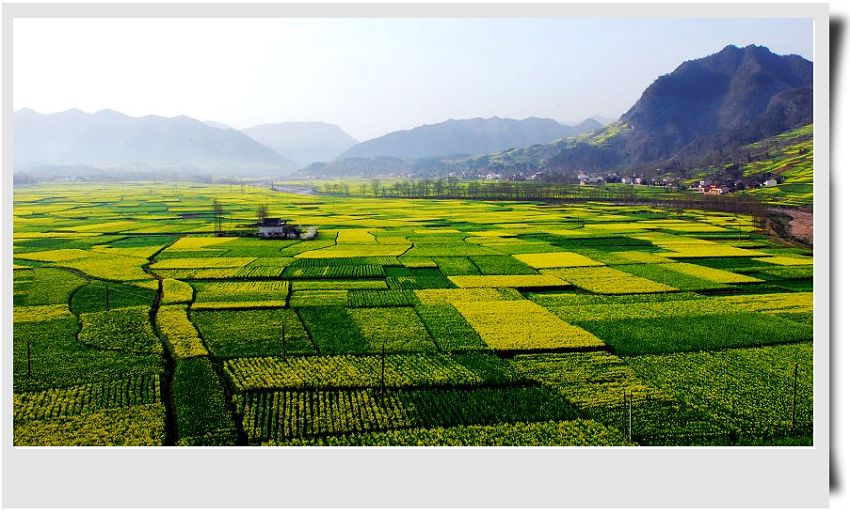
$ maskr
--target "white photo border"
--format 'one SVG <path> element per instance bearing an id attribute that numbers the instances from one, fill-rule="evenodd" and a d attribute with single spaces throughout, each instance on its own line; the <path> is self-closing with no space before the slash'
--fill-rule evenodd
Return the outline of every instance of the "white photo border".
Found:
<path id="1" fill-rule="evenodd" d="M 245 4 L 4 4 L 2 17 L 3 51 L 2 93 L 3 130 L 2 299 L 2 501 L 3 507 L 437 507 L 602 507 L 827 506 L 829 489 L 829 263 L 829 21 L 827 4 Z M 813 447 L 613 447 L 454 448 L 444 447 L 272 447 L 40 448 L 14 447 L 12 441 L 12 172 L 12 51 L 14 18 L 257 18 L 280 17 L 398 18 L 542 18 L 546 17 L 609 18 L 613 12 L 617 18 L 802 18 L 813 19 L 815 88 L 814 145 L 815 362 L 814 441 Z"/>

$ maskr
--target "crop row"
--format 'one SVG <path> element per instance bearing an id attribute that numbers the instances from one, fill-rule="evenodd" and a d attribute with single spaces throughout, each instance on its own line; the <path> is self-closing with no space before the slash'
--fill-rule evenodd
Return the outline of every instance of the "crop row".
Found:
<path id="1" fill-rule="evenodd" d="M 184 258 L 174 258 L 162 259 L 151 265 L 151 269 L 159 270 L 166 269 L 196 269 L 219 268 L 237 268 L 246 266 L 254 260 L 254 258 L 246 257 L 188 257 Z"/>
<path id="2" fill-rule="evenodd" d="M 45 420 L 34 420 L 15 425 L 13 432 L 13 442 L 15 446 L 159 446 L 164 444 L 166 435 L 165 424 L 165 406 L 160 403 L 118 408 L 102 409 L 89 414 L 61 417 Z"/>
<path id="3" fill-rule="evenodd" d="M 290 306 L 294 308 L 309 307 L 342 307 L 348 305 L 348 295 L 349 291 L 345 290 L 304 290 L 292 292 L 290 299 Z"/>
<path id="4" fill-rule="evenodd" d="M 149 374 L 97 383 L 61 388 L 54 388 L 37 392 L 15 393 L 13 400 L 14 421 L 42 420 L 65 416 L 87 414 L 98 410 L 110 408 L 124 408 L 136 405 L 156 403 L 160 401 L 160 388 L 159 375 Z"/>
<path id="5" fill-rule="evenodd" d="M 372 390 L 340 391 L 317 391 L 244 393 L 237 395 L 237 409 L 243 420 L 243 427 L 251 442 L 258 443 L 269 440 L 358 433 L 393 429 L 442 427 L 470 424 L 485 424 L 524 421 L 532 422 L 539 421 L 573 419 L 577 417 L 576 410 L 555 394 L 541 387 L 461 390 L 388 391 L 382 399 L 380 392 Z"/>
<path id="6" fill-rule="evenodd" d="M 385 244 L 339 244 L 323 248 L 310 250 L 295 255 L 300 258 L 346 258 L 369 257 L 396 257 L 404 253 L 410 248 L 410 244 L 397 244 L 393 245 Z"/>
<path id="7" fill-rule="evenodd" d="M 198 356 L 206 356 L 207 352 L 193 324 L 189 319 L 186 305 L 164 305 L 159 307 L 156 316 L 156 325 L 171 351 L 172 355 L 179 358 Z"/>
<path id="8" fill-rule="evenodd" d="M 535 269 L 524 262 L 510 255 L 474 255 L 469 257 L 469 260 L 475 264 L 478 271 L 472 273 L 474 274 L 493 275 L 532 275 L 538 273 Z"/>
<path id="9" fill-rule="evenodd" d="M 444 304 L 480 301 L 498 301 L 521 300 L 523 299 L 522 295 L 516 290 L 511 288 L 483 288 L 426 289 L 414 291 L 420 303 L 429 305 L 436 304 Z"/>
<path id="10" fill-rule="evenodd" d="M 606 408 L 615 407 L 622 410 L 624 392 L 628 392 L 636 402 L 640 402 L 648 398 L 661 398 L 665 396 L 662 392 L 647 384 L 639 378 L 628 364 L 616 355 L 602 351 L 592 352 L 525 355 L 516 357 L 512 362 L 517 371 L 529 379 L 545 385 L 555 390 L 572 403 L 583 409 Z"/>
<path id="11" fill-rule="evenodd" d="M 292 292 L 306 290 L 344 290 L 367 289 L 384 289 L 388 287 L 384 280 L 300 280 L 292 282 Z"/>
<path id="12" fill-rule="evenodd" d="M 676 289 L 669 286 L 610 267 L 560 268 L 546 270 L 546 275 L 550 274 L 582 289 L 597 294 L 615 294 L 650 293 L 674 291 Z"/>
<path id="13" fill-rule="evenodd" d="M 520 301 L 468 302 L 453 304 L 457 309 L 479 334 L 489 347 L 501 351 L 517 351 L 551 349 L 569 349 L 599 347 L 604 347 L 604 342 L 586 330 L 566 323 L 545 309 L 528 300 Z"/>
<path id="14" fill-rule="evenodd" d="M 724 303 L 732 305 L 743 311 L 762 311 L 770 313 L 775 312 L 813 312 L 813 296 L 811 292 L 764 294 L 725 296 L 719 299 Z"/>
<path id="15" fill-rule="evenodd" d="M 225 371 L 238 391 L 265 389 L 367 388 L 380 386 L 382 360 L 380 356 L 361 356 L 342 355 L 325 357 L 298 357 L 282 359 L 278 357 L 242 358 L 225 361 Z M 385 362 L 384 382 L 386 387 L 397 388 L 443 386 L 467 386 L 487 384 L 510 384 L 520 380 L 509 365 L 495 357 L 484 355 L 386 355 Z"/>
<path id="16" fill-rule="evenodd" d="M 284 266 L 257 266 L 251 263 L 251 265 L 237 269 L 232 277 L 239 278 L 273 279 L 281 276 L 284 269 Z"/>
<path id="17" fill-rule="evenodd" d="M 524 422 L 489 425 L 478 425 L 426 428 L 418 428 L 342 436 L 303 438 L 277 442 L 272 441 L 266 444 L 279 445 L 363 446 L 622 446 L 630 444 L 620 431 L 609 428 L 597 422 L 583 419 L 570 421 Z"/>
<path id="18" fill-rule="evenodd" d="M 166 278 L 162 280 L 162 296 L 161 303 L 165 304 L 180 303 L 189 303 L 192 301 L 194 294 L 193 289 L 191 285 L 175 279 Z"/>
<path id="19" fill-rule="evenodd" d="M 310 279 L 339 278 L 341 279 L 352 278 L 358 279 L 363 278 L 383 278 L 385 275 L 383 267 L 378 265 L 340 265 L 336 266 L 312 267 L 297 266 L 287 268 L 284 272 L 283 276 L 287 278 L 298 279 Z"/>
<path id="20" fill-rule="evenodd" d="M 13 320 L 15 324 L 26 323 L 34 323 L 64 317 L 73 316 L 68 309 L 67 304 L 57 304 L 54 305 L 15 306 L 13 312 Z"/>
<path id="21" fill-rule="evenodd" d="M 432 258 L 425 256 L 411 256 L 401 255 L 399 259 L 400 264 L 407 268 L 437 268 L 436 264 Z"/>
<path id="22" fill-rule="evenodd" d="M 783 280 L 786 279 L 806 279 L 813 278 L 814 274 L 814 270 L 812 265 L 803 265 L 801 266 L 795 266 L 773 267 L 764 271 L 762 277 L 766 275 L 770 280 L 777 279 Z"/>
<path id="23" fill-rule="evenodd" d="M 603 321 L 626 320 L 667 317 L 672 318 L 686 316 L 705 316 L 715 314 L 731 314 L 747 312 L 743 307 L 724 302 L 724 298 L 707 298 L 698 300 L 688 300 L 659 302 L 629 303 L 618 304 L 614 303 L 605 303 L 581 305 L 561 305 L 557 304 L 549 305 L 546 300 L 542 300 L 541 304 L 566 321 L 572 323 L 580 323 L 586 321 Z M 642 324 L 636 321 L 636 325 Z"/>
<path id="24" fill-rule="evenodd" d="M 758 313 L 740 313 L 736 314 L 718 314 L 694 316 L 646 318 L 638 320 L 590 320 L 582 322 L 581 326 L 603 339 L 618 355 L 631 356 L 650 354 L 658 355 L 689 351 L 712 350 L 734 347 L 744 347 L 806 341 L 812 338 L 812 326 L 794 323 L 776 316 Z"/>
<path id="25" fill-rule="evenodd" d="M 448 279 L 457 286 L 463 288 L 530 288 L 553 287 L 567 287 L 568 283 L 555 275 L 482 275 L 460 276 L 450 276 Z"/>
<path id="26" fill-rule="evenodd" d="M 68 316 L 34 323 L 19 323 L 14 326 L 13 340 L 14 388 L 16 392 L 27 391 L 36 391 L 53 387 L 64 387 L 104 381 L 119 373 L 122 378 L 145 373 L 159 373 L 162 367 L 162 359 L 157 355 L 137 355 L 94 348 L 76 339 L 79 326 L 77 317 Z"/>
<path id="27" fill-rule="evenodd" d="M 796 390 L 796 424 L 811 424 L 813 415 L 813 367 L 812 344 L 808 343 L 666 355 L 642 356 L 628 359 L 628 363 L 642 379 L 666 392 L 674 395 L 685 404 L 701 410 L 725 429 L 749 430 L 779 425 L 790 425 L 795 391 L 794 369 L 797 365 Z"/>
<path id="28" fill-rule="evenodd" d="M 306 267 L 309 268 L 342 267 L 377 266 L 399 266 L 400 263 L 396 257 L 378 256 L 371 256 L 369 257 L 348 257 L 326 258 L 298 258 L 293 260 L 288 266 L 288 268 Z"/>
<path id="29" fill-rule="evenodd" d="M 804 266 L 813 264 L 813 259 L 806 257 L 782 256 L 775 256 L 771 257 L 756 258 L 757 261 L 775 265 L 786 266 Z"/>
<path id="30" fill-rule="evenodd" d="M 666 257 L 679 258 L 691 258 L 704 257 L 708 258 L 733 257 L 765 257 L 764 253 L 748 249 L 735 247 L 730 245 L 694 238 L 656 232 L 633 235 L 635 239 L 647 241 L 668 251 L 661 254 Z"/>
<path id="31" fill-rule="evenodd" d="M 282 335 L 283 331 L 287 354 L 301 355 L 317 353 L 295 311 L 286 309 L 249 309 L 247 310 L 225 311 L 215 310 L 193 311 L 191 316 L 211 354 L 219 358 L 230 358 L 244 356 L 262 356 L 281 354 Z M 332 328 L 327 332 L 335 332 Z"/>
<path id="32" fill-rule="evenodd" d="M 394 289 L 435 289 L 450 288 L 452 285 L 442 273 L 437 268 L 412 268 L 386 267 L 388 287 Z"/>
<path id="33" fill-rule="evenodd" d="M 416 307 L 417 313 L 424 324 L 437 347 L 441 352 L 450 354 L 455 353 L 474 351 L 485 351 L 489 350 L 488 346 L 484 343 L 479 335 L 457 310 L 454 306 L 447 304 L 440 304 L 436 305 L 420 305 Z"/>
<path id="34" fill-rule="evenodd" d="M 154 332 L 149 317 L 149 307 L 143 306 L 137 306 L 82 314 L 80 318 L 82 322 L 82 329 L 79 335 L 80 341 L 97 348 L 132 353 L 162 353 L 161 345 Z"/>
<path id="35" fill-rule="evenodd" d="M 514 255 L 515 258 L 537 269 L 552 268 L 598 266 L 602 264 L 580 254 L 572 252 L 549 252 L 547 253 L 540 253 L 518 254 Z"/>
<path id="36" fill-rule="evenodd" d="M 72 292 L 81 286 L 86 284 L 86 280 L 71 271 L 55 268 L 41 267 L 30 270 L 15 272 L 14 287 L 14 300 L 16 308 L 22 305 L 50 305 L 67 304 Z"/>
<path id="37" fill-rule="evenodd" d="M 198 282 L 193 284 L 196 294 L 195 303 L 214 302 L 259 301 L 280 301 L 286 299 L 289 289 L 289 281 L 234 281 Z"/>
<path id="38" fill-rule="evenodd" d="M 404 290 L 352 290 L 348 292 L 348 306 L 353 307 L 390 307 L 413 306 L 416 298 L 412 291 Z"/>
<path id="39" fill-rule="evenodd" d="M 236 429 L 221 382 L 209 359 L 200 357 L 177 359 L 174 372 L 172 390 L 175 412 L 177 441 L 178 445 L 202 446 L 231 445 L 236 442 Z"/>
<path id="40" fill-rule="evenodd" d="M 122 283 L 96 281 L 91 281 L 74 291 L 70 299 L 70 305 L 71 311 L 77 314 L 88 312 L 94 312 L 123 307 L 140 306 L 150 307 L 156 296 L 158 285 L 157 280 L 149 280 L 133 283 L 126 282 Z"/>

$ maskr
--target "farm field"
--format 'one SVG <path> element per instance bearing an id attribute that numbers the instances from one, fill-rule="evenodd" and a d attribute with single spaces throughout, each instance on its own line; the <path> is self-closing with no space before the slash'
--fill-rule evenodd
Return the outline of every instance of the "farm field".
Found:
<path id="1" fill-rule="evenodd" d="M 289 194 L 247 185 L 145 183 L 17 186 L 14 196 L 14 435 L 15 445 L 324 445 L 686 445 L 811 445 L 813 416 L 813 260 L 811 250 L 786 246 L 760 234 L 746 215 L 587 202 L 562 204 L 498 201 L 371 198 Z M 273 216 L 319 229 L 315 239 L 262 239 L 252 236 L 261 205 Z M 220 220 L 212 216 L 216 199 L 224 209 Z"/>

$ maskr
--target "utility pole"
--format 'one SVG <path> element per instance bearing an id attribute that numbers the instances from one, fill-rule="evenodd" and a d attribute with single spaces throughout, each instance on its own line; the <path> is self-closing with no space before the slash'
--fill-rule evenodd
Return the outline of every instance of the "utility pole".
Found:
<path id="1" fill-rule="evenodd" d="M 627 435 L 627 401 L 626 390 L 624 387 L 623 394 L 623 432 L 624 436 Z"/>
<path id="2" fill-rule="evenodd" d="M 795 362 L 793 370 L 793 392 L 791 414 L 791 424 L 793 430 L 796 424 L 796 413 L 797 391 L 797 384 L 798 368 L 798 364 Z"/>
<path id="3" fill-rule="evenodd" d="M 282 359 L 286 361 L 286 347 L 285 328 L 285 324 L 282 320 L 281 325 L 281 351 Z"/>
<path id="4" fill-rule="evenodd" d="M 27 340 L 27 375 L 28 377 L 32 375 L 32 371 L 31 350 L 31 342 Z"/>
<path id="5" fill-rule="evenodd" d="M 107 311 L 110 310 L 109 299 L 109 287 L 107 284 L 105 287 L 105 308 Z"/>
<path id="6" fill-rule="evenodd" d="M 222 217 L 224 213 L 223 207 L 221 203 L 218 199 L 214 199 L 213 204 L 214 227 L 216 234 L 220 236 L 222 231 Z"/>
<path id="7" fill-rule="evenodd" d="M 385 346 L 386 345 L 382 344 L 381 353 L 381 406 L 385 408 L 385 400 L 384 402 L 385 394 Z"/>

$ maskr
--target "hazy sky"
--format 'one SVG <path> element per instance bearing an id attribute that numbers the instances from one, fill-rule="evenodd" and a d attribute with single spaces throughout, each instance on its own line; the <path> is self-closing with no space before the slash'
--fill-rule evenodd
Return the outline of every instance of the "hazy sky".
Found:
<path id="1" fill-rule="evenodd" d="M 85 19 L 15 19 L 13 30 L 13 105 L 50 113 L 75 108 L 91 112 L 107 107 L 134 116 L 153 114 L 172 116 L 183 114 L 203 120 L 215 120 L 240 128 L 263 123 L 286 121 L 323 121 L 339 125 L 360 141 L 392 131 L 453 118 L 547 116 L 567 123 L 598 115 L 615 118 L 627 110 L 655 78 L 672 70 L 684 60 L 710 55 L 728 44 L 760 44 L 780 54 L 795 53 L 812 60 L 813 38 L 811 21 L 732 19 L 698 20 L 533 19 Z"/>

